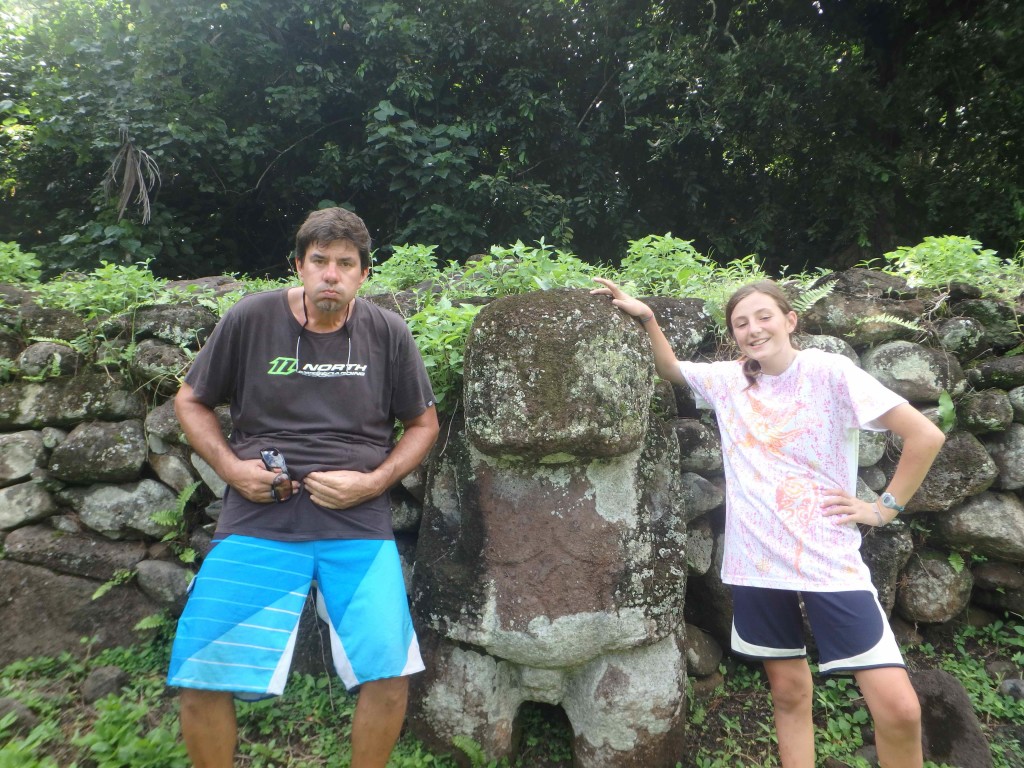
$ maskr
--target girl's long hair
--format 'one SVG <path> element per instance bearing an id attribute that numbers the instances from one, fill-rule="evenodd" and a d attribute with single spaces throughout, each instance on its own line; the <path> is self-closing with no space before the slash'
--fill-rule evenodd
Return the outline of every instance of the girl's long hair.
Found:
<path id="1" fill-rule="evenodd" d="M 774 300 L 781 312 L 785 315 L 794 310 L 787 297 L 780 287 L 774 282 L 770 280 L 760 280 L 737 289 L 729 298 L 725 306 L 725 315 L 727 328 L 731 337 L 735 340 L 735 336 L 732 324 L 732 314 L 737 304 L 744 299 L 755 293 L 760 293 L 768 296 Z M 756 386 L 757 378 L 761 373 L 760 362 L 747 358 L 740 358 L 743 362 L 743 373 L 749 383 L 748 387 Z"/>

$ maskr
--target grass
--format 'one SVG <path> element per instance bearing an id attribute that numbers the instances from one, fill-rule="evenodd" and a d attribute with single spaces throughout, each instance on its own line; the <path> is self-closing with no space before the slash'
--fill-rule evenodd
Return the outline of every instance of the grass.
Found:
<path id="1" fill-rule="evenodd" d="M 39 724 L 28 733 L 15 733 L 11 714 L 0 719 L 0 768 L 185 768 L 189 765 L 177 726 L 177 697 L 163 685 L 169 643 L 166 637 L 146 646 L 91 653 L 86 645 L 84 657 L 33 658 L 15 662 L 0 672 L 0 696 L 18 700 L 39 718 Z M 294 675 L 281 698 L 239 705 L 239 766 L 250 768 L 309 768 L 350 764 L 348 741 L 355 700 L 330 676 Z M 1024 703 L 998 693 L 998 682 L 985 671 L 986 664 L 997 659 L 1024 665 L 1024 625 L 1008 619 L 982 628 L 968 627 L 905 651 L 911 669 L 942 668 L 963 682 L 992 747 L 995 768 L 1018 768 L 1024 764 L 1024 752 L 1018 740 L 1000 734 L 1009 727 L 1024 727 Z M 699 702 L 691 702 L 688 755 L 681 755 L 676 768 L 736 768 L 778 765 L 769 691 L 761 669 L 730 660 L 722 666 L 725 682 Z M 869 763 L 853 755 L 870 737 L 870 720 L 856 687 L 847 678 L 828 678 L 815 686 L 814 716 L 819 762 L 832 757 L 834 764 L 865 768 Z M 459 746 L 474 768 L 567 768 L 572 765 L 570 725 L 559 708 L 527 703 L 521 714 L 523 730 L 518 757 L 501 762 L 489 761 L 467 740 Z M 81 685 L 92 670 L 105 665 L 118 665 L 130 675 L 130 685 L 90 706 L 80 698 Z M 402 736 L 389 765 L 393 768 L 456 768 L 452 755 L 432 754 L 409 734 Z"/>

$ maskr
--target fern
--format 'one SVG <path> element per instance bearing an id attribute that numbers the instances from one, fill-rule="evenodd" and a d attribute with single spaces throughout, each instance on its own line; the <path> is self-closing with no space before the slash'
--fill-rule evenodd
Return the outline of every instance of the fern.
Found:
<path id="1" fill-rule="evenodd" d="M 481 746 L 471 738 L 457 733 L 451 740 L 453 745 L 467 756 L 470 762 L 471 768 L 494 768 L 496 761 L 489 761 Z"/>
<path id="2" fill-rule="evenodd" d="M 965 561 L 961 553 L 953 551 L 955 552 L 950 552 L 947 559 L 950 565 L 957 574 L 961 573 L 964 569 L 965 565 Z"/>
<path id="3" fill-rule="evenodd" d="M 938 410 L 941 428 L 944 433 L 948 433 L 954 427 L 956 418 L 955 407 L 951 397 L 947 391 L 943 390 L 938 399 Z"/>
<path id="4" fill-rule="evenodd" d="M 133 626 L 134 631 L 157 630 L 167 628 L 172 626 L 173 622 L 165 612 L 152 614 L 141 619 Z"/>
<path id="5" fill-rule="evenodd" d="M 91 600 L 97 600 L 106 594 L 115 587 L 130 582 L 136 575 L 136 571 L 127 569 L 117 569 L 112 577 L 98 587 L 91 596 Z"/>
<path id="6" fill-rule="evenodd" d="M 892 324 L 917 332 L 922 333 L 926 330 L 915 320 L 907 320 L 888 313 L 881 313 L 864 317 L 857 320 L 857 325 L 861 325 L 872 322 Z"/>
<path id="7" fill-rule="evenodd" d="M 193 548 L 184 546 L 180 541 L 186 534 L 185 510 L 188 504 L 194 494 L 201 485 L 201 481 L 196 481 L 185 487 L 178 495 L 174 508 L 157 511 L 151 514 L 152 521 L 158 524 L 171 527 L 170 531 L 164 535 L 161 541 L 170 542 L 172 548 L 182 562 L 189 564 L 195 562 L 197 554 Z"/>
<path id="8" fill-rule="evenodd" d="M 818 302 L 833 293 L 837 284 L 834 280 L 824 285 L 806 291 L 796 298 L 793 302 L 793 308 L 799 315 L 805 312 Z"/>
<path id="9" fill-rule="evenodd" d="M 61 338 L 42 336 L 31 336 L 28 341 L 39 343 L 52 343 L 70 348 L 81 354 L 88 354 L 91 350 L 91 339 L 88 334 L 82 334 L 70 341 Z"/>

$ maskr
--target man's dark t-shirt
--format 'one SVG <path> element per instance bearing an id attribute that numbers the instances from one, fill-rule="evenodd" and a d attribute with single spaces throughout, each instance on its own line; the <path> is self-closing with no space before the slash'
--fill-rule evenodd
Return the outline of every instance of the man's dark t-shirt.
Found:
<path id="1" fill-rule="evenodd" d="M 260 449 L 275 448 L 285 456 L 291 477 L 300 481 L 310 471 L 343 469 L 368 472 L 380 465 L 390 451 L 395 420 L 406 420 L 420 415 L 435 401 L 428 377 L 408 327 L 400 316 L 357 298 L 345 325 L 338 331 L 324 334 L 304 331 L 289 309 L 286 289 L 247 296 L 226 313 L 184 377 L 199 401 L 210 407 L 229 401 L 233 432 L 228 442 L 241 459 L 258 459 Z M 303 488 L 284 503 L 256 504 L 228 487 L 217 529 L 218 539 L 231 533 L 282 540 L 347 539 L 393 539 L 388 493 L 347 510 L 332 510 L 315 505 Z"/>

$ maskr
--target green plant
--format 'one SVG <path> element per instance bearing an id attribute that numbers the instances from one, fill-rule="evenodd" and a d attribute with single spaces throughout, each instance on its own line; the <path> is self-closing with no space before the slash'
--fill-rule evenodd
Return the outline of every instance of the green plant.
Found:
<path id="1" fill-rule="evenodd" d="M 38 283 L 41 273 L 41 264 L 34 252 L 22 252 L 18 243 L 0 241 L 0 283 L 9 283 L 19 285 L 30 285 Z"/>
<path id="2" fill-rule="evenodd" d="M 909 320 L 887 313 L 878 313 L 858 318 L 856 323 L 858 326 L 870 324 L 883 324 L 894 325 L 923 334 L 924 329 L 918 321 L 914 320 Z"/>
<path id="3" fill-rule="evenodd" d="M 154 523 L 171 528 L 162 538 L 161 541 L 170 543 L 171 547 L 183 563 L 194 563 L 197 556 L 195 550 L 183 543 L 188 531 L 185 513 L 189 502 L 202 483 L 201 481 L 195 481 L 187 486 L 178 494 L 174 508 L 157 511 L 150 516 Z"/>
<path id="4" fill-rule="evenodd" d="M 38 373 L 33 375 L 24 375 L 23 380 L 31 382 L 41 382 L 51 378 L 55 378 L 59 377 L 61 372 L 60 367 L 60 359 L 55 356 L 50 359 L 48 366 Z"/>
<path id="5" fill-rule="evenodd" d="M 447 297 L 429 302 L 407 321 L 418 347 L 431 380 L 438 409 L 449 413 L 456 410 L 461 392 L 466 338 L 473 320 L 481 309 L 479 305 L 453 304 Z"/>
<path id="6" fill-rule="evenodd" d="M 149 719 L 149 706 L 145 700 L 134 701 L 111 695 L 95 703 L 98 717 L 87 732 L 77 734 L 71 739 L 74 745 L 85 749 L 96 768 L 187 768 L 190 764 L 185 748 L 180 739 L 176 718 L 165 716 L 161 721 L 144 731 L 144 725 Z"/>
<path id="7" fill-rule="evenodd" d="M 497 762 L 492 760 L 489 761 L 481 746 L 471 738 L 464 736 L 460 734 L 456 734 L 451 740 L 453 746 L 465 754 L 468 759 L 472 768 L 496 768 Z"/>
<path id="8" fill-rule="evenodd" d="M 99 586 L 92 594 L 91 599 L 96 600 L 102 597 L 115 587 L 125 584 L 135 578 L 136 572 L 130 569 L 117 569 L 112 577 Z"/>
<path id="9" fill-rule="evenodd" d="M 760 263 L 753 254 L 715 267 L 706 281 L 698 283 L 693 289 L 691 295 L 704 300 L 707 313 L 712 317 L 720 337 L 725 337 L 727 328 L 725 314 L 725 306 L 730 296 L 741 286 L 767 278 Z"/>
<path id="10" fill-rule="evenodd" d="M 996 251 L 982 248 L 981 243 L 969 237 L 955 236 L 929 237 L 916 246 L 903 246 L 883 255 L 890 265 L 888 271 L 905 277 L 910 285 L 946 288 L 953 282 L 964 282 L 981 288 L 986 294 L 998 297 L 1013 298 L 1019 293 L 1021 284 L 1024 279 L 1024 262 L 1018 254 L 1014 258 L 1001 260 Z"/>
<path id="11" fill-rule="evenodd" d="M 619 280 L 638 295 L 647 296 L 695 295 L 708 281 L 715 269 L 714 262 L 693 247 L 693 241 L 676 238 L 669 233 L 663 236 L 650 235 L 628 243 L 627 254 L 623 259 L 618 274 Z"/>
<path id="12" fill-rule="evenodd" d="M 16 361 L 9 358 L 0 357 L 0 382 L 6 382 L 13 379 L 18 370 L 18 366 Z"/>
<path id="13" fill-rule="evenodd" d="M 58 768 L 59 764 L 50 757 L 37 757 L 39 750 L 58 740 L 61 735 L 56 723 L 47 722 L 35 727 L 24 737 L 16 738 L 9 732 L 17 716 L 12 712 L 0 718 L 0 742 L 5 742 L 0 749 L 0 768 Z"/>
<path id="14" fill-rule="evenodd" d="M 89 318 L 119 314 L 147 303 L 155 303 L 168 296 L 164 281 L 155 277 L 148 267 L 148 261 L 126 266 L 104 261 L 88 275 L 68 275 L 41 285 L 37 301 L 41 304 L 70 310 Z"/>
<path id="15" fill-rule="evenodd" d="M 940 394 L 938 400 L 939 425 L 943 432 L 947 433 L 955 426 L 956 418 L 955 406 L 949 393 L 944 389 Z"/>
<path id="16" fill-rule="evenodd" d="M 809 289 L 801 293 L 792 303 L 793 309 L 799 314 L 806 312 L 817 303 L 832 294 L 837 284 L 835 281 L 832 281 L 813 289 Z"/>
<path id="17" fill-rule="evenodd" d="M 587 263 L 570 252 L 549 248 L 541 238 L 536 247 L 528 246 L 519 241 L 508 247 L 492 246 L 488 253 L 477 257 L 464 267 L 453 264 L 445 271 L 452 293 L 457 296 L 503 296 L 557 288 L 588 288 L 593 286 L 593 277 L 605 274 L 606 270 Z"/>
<path id="18" fill-rule="evenodd" d="M 947 555 L 947 561 L 956 573 L 961 573 L 965 567 L 965 561 L 963 556 L 960 552 L 952 551 Z"/>
<path id="19" fill-rule="evenodd" d="M 369 278 L 362 287 L 362 293 L 372 294 L 404 291 L 426 281 L 439 279 L 440 274 L 435 253 L 437 245 L 406 245 L 394 245 L 392 255 L 380 264 L 374 265 Z"/>

